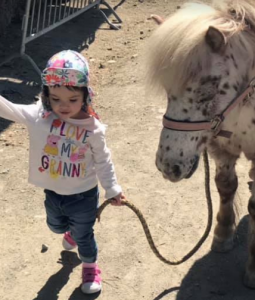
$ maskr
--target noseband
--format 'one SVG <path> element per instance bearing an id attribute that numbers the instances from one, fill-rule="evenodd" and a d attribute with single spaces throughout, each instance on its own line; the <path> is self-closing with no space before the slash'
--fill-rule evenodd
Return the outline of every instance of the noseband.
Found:
<path id="1" fill-rule="evenodd" d="M 226 138 L 230 138 L 233 133 L 229 131 L 221 130 L 222 124 L 225 118 L 230 112 L 232 110 L 240 103 L 244 103 L 251 97 L 255 90 L 255 77 L 250 82 L 248 86 L 242 94 L 232 100 L 226 108 L 219 114 L 215 116 L 209 121 L 196 121 L 198 122 L 174 120 L 164 115 L 163 120 L 163 124 L 164 128 L 173 130 L 182 131 L 195 131 L 208 130 L 212 131 L 214 136 L 221 136 Z"/>

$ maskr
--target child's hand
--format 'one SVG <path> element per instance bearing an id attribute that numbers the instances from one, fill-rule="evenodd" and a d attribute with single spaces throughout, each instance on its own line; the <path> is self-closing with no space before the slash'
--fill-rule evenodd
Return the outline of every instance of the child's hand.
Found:
<path id="1" fill-rule="evenodd" d="M 121 200 L 126 198 L 125 197 L 122 193 L 121 193 L 117 195 L 110 200 L 112 200 L 111 205 L 117 206 L 121 206 L 122 205 Z"/>

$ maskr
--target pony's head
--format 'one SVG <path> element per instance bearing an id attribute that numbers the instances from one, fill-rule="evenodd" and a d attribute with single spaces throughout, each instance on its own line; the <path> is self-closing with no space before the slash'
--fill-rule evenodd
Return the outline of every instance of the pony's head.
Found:
<path id="1" fill-rule="evenodd" d="M 149 48 L 149 86 L 155 87 L 165 91 L 168 102 L 165 116 L 170 119 L 187 122 L 209 121 L 216 115 L 222 112 L 226 107 L 247 85 L 250 78 L 254 77 L 255 21 L 255 9 L 251 2 L 224 1 L 217 1 L 213 7 L 203 4 L 191 3 L 187 4 L 161 24 L 155 31 L 150 40 Z M 184 178 L 188 178 L 193 174 L 197 167 L 200 154 L 213 137 L 213 133 L 209 130 L 193 131 L 180 131 L 163 128 L 156 156 L 156 166 L 162 173 L 164 177 L 174 182 L 178 181 Z"/>

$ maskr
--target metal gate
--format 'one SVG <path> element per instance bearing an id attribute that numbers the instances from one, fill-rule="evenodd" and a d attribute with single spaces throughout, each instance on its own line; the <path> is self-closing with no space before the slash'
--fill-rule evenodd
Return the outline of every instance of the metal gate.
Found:
<path id="1" fill-rule="evenodd" d="M 81 14 L 86 11 L 92 8 L 97 8 L 101 13 L 108 24 L 114 29 L 119 29 L 119 27 L 113 24 L 109 21 L 107 17 L 102 10 L 100 10 L 100 5 L 105 5 L 112 13 L 115 16 L 119 23 L 123 22 L 111 6 L 104 0 L 27 0 L 25 14 L 23 18 L 22 27 L 22 39 L 20 53 L 13 55 L 0 64 L 0 66 L 9 62 L 15 58 L 21 57 L 29 61 L 40 76 L 41 71 L 31 57 L 25 53 L 26 44 L 31 41 L 59 26 Z"/>

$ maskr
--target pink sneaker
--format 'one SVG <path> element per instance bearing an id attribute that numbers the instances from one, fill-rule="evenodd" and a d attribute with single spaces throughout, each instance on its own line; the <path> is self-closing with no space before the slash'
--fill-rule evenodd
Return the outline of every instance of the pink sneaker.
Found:
<path id="1" fill-rule="evenodd" d="M 75 241 L 73 239 L 71 235 L 71 233 L 69 230 L 67 233 L 66 231 L 63 237 L 62 244 L 64 249 L 67 250 L 73 250 L 77 245 Z"/>
<path id="2" fill-rule="evenodd" d="M 82 292 L 86 294 L 90 294 L 95 293 L 100 291 L 102 287 L 102 280 L 100 276 L 101 272 L 101 271 L 98 266 L 97 263 L 83 263 L 82 270 L 82 283 L 81 288 Z"/>

